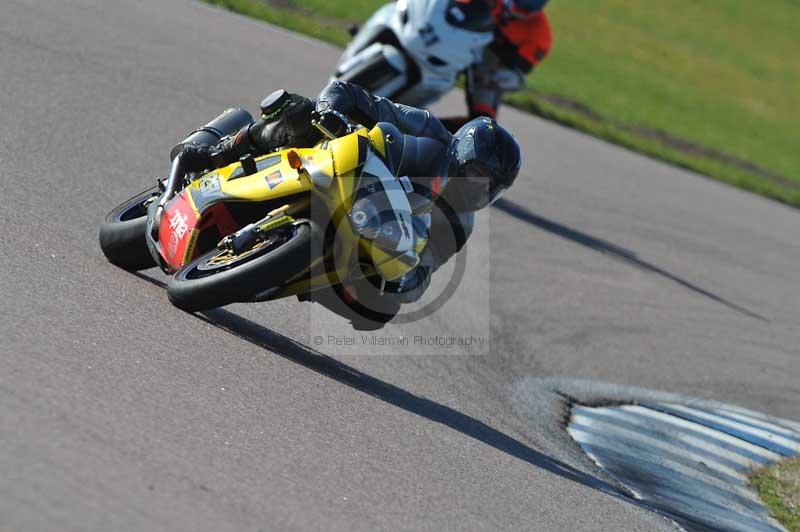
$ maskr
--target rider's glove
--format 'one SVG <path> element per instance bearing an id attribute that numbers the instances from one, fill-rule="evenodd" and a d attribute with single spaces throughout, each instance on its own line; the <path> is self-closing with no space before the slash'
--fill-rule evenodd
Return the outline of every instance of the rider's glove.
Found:
<path id="1" fill-rule="evenodd" d="M 326 130 L 332 133 L 337 138 L 346 134 L 347 132 L 348 124 L 335 112 L 328 106 L 327 102 L 323 102 L 318 105 L 316 110 L 312 114 L 312 120 L 316 121 L 321 126 Z"/>
<path id="2" fill-rule="evenodd" d="M 517 69 L 513 68 L 501 68 L 494 73 L 492 77 L 492 83 L 497 90 L 512 92 L 520 90 L 524 85 L 525 75 Z"/>

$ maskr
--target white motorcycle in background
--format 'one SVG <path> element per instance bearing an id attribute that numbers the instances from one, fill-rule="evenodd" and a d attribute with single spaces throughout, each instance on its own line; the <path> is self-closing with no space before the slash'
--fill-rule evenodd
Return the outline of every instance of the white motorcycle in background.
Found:
<path id="1" fill-rule="evenodd" d="M 481 60 L 484 48 L 493 41 L 492 5 L 488 0 L 400 0 L 379 8 L 356 34 L 343 53 L 333 78 L 355 83 L 375 94 L 397 102 L 418 107 L 426 107 L 435 102 L 453 88 L 459 74 Z"/>

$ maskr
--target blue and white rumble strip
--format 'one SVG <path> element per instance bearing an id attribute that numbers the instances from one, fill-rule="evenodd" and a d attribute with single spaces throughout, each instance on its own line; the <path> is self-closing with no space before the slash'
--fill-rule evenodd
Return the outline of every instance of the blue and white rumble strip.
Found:
<path id="1" fill-rule="evenodd" d="M 800 424 L 734 407 L 715 408 L 697 407 L 666 403 L 642 403 L 637 405 L 609 407 L 574 406 L 568 432 L 598 465 L 625 485 L 648 506 L 669 516 L 687 530 L 775 531 L 784 529 L 771 516 L 748 481 L 748 475 L 752 469 L 800 454 Z"/>

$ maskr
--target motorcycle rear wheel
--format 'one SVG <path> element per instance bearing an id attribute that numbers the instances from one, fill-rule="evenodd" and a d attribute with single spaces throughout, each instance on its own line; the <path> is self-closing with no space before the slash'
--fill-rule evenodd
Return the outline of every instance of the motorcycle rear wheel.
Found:
<path id="1" fill-rule="evenodd" d="M 238 255 L 225 250 L 215 249 L 201 256 L 177 272 L 168 284 L 167 290 L 170 301 L 179 308 L 188 312 L 195 312 L 219 307 L 233 303 L 250 301 L 257 294 L 271 288 L 280 286 L 297 274 L 307 269 L 311 262 L 315 235 L 310 223 L 302 222 L 278 230 L 269 239 Z"/>
<path id="2" fill-rule="evenodd" d="M 129 271 L 142 270 L 157 266 L 149 252 L 146 241 L 147 211 L 146 202 L 151 198 L 157 196 L 158 190 L 156 186 L 131 198 L 114 209 L 107 215 L 100 228 L 99 235 L 99 241 L 101 249 L 106 257 L 112 264 Z"/>

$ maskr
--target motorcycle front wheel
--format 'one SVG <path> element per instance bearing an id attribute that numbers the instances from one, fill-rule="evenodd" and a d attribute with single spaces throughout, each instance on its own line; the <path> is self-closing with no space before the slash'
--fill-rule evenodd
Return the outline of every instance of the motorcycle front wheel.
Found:
<path id="1" fill-rule="evenodd" d="M 312 261 L 314 238 L 314 231 L 310 223 L 302 222 L 276 229 L 268 239 L 239 254 L 217 248 L 201 256 L 177 272 L 168 284 L 167 290 L 170 301 L 179 308 L 188 312 L 194 312 L 211 309 L 233 303 L 251 301 L 256 294 L 274 287 L 279 287 L 294 276 L 308 268 Z"/>
<path id="2" fill-rule="evenodd" d="M 147 203 L 158 196 L 158 187 L 153 187 L 131 198 L 114 209 L 107 215 L 100 228 L 99 235 L 99 241 L 101 249 L 110 263 L 129 271 L 137 271 L 157 266 L 149 252 L 146 241 L 147 211 Z"/>

